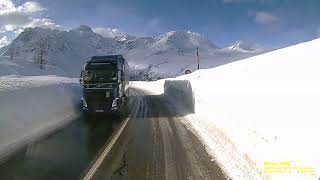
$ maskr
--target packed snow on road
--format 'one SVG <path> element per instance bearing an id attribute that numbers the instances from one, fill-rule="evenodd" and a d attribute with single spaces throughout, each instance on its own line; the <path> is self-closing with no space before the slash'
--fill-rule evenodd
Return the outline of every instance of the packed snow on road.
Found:
<path id="1" fill-rule="evenodd" d="M 146 89 L 156 94 L 164 93 L 167 88 L 176 89 L 175 91 L 194 98 L 194 112 L 186 116 L 188 121 L 183 121 L 189 129 L 197 134 L 214 160 L 217 160 L 232 179 L 256 179 L 260 178 L 281 179 L 318 179 L 320 171 L 320 160 L 318 156 L 320 146 L 318 138 L 320 95 L 320 87 L 319 83 L 320 71 L 319 53 L 320 39 L 311 41 L 232 63 L 211 69 L 197 71 L 193 73 L 172 79 L 161 80 L 153 82 L 134 82 L 133 86 L 139 88 Z M 169 100 L 174 103 L 177 109 L 182 109 L 182 105 L 188 97 L 183 98 L 176 93 L 168 96 Z M 183 81 L 189 81 L 189 86 L 184 83 L 180 86 L 174 83 L 167 83 L 171 81 Z M 192 91 L 186 90 L 192 88 Z"/>

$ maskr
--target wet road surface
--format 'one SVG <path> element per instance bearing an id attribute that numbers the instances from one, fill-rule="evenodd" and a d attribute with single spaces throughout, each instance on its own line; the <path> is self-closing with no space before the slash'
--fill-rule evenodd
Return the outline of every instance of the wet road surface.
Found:
<path id="1" fill-rule="evenodd" d="M 0 180 L 64 180 L 81 179 L 86 175 L 91 166 L 100 155 L 119 128 L 125 118 L 129 118 L 128 123 L 120 137 L 93 176 L 94 180 L 109 179 L 119 180 L 126 179 L 134 180 L 153 179 L 165 179 L 169 180 L 182 179 L 227 179 L 217 164 L 211 161 L 211 157 L 206 153 L 205 149 L 199 140 L 182 124 L 183 116 L 189 113 L 188 111 L 177 113 L 164 99 L 163 95 L 151 95 L 141 90 L 135 89 L 131 89 L 129 95 L 129 100 L 127 106 L 127 117 L 121 119 L 113 117 L 103 116 L 93 117 L 89 118 L 85 117 L 81 117 L 63 129 L 36 142 L 29 145 L 7 161 L 0 165 Z"/>
<path id="2" fill-rule="evenodd" d="M 39 141 L 29 145 L 21 150 L 13 157 L 0 165 L 0 180 L 66 180 L 79 179 L 86 170 L 91 162 L 95 157 L 115 130 L 120 125 L 121 120 L 114 117 L 110 118 L 102 117 L 96 116 L 98 117 L 81 117 L 63 129 L 40 140 Z"/>
<path id="3" fill-rule="evenodd" d="M 211 161 L 210 156 L 206 153 L 205 149 L 201 143 L 180 121 L 184 121 L 183 116 L 190 112 L 177 113 L 164 99 L 163 95 L 150 95 L 142 90 L 133 89 L 130 96 L 131 100 L 138 102 L 138 108 L 132 110 L 132 116 L 126 129 L 115 146 L 92 178 L 96 180 L 107 179 L 135 179 L 139 180 L 146 179 L 165 179 L 169 180 L 182 179 L 227 179 L 217 164 Z"/>

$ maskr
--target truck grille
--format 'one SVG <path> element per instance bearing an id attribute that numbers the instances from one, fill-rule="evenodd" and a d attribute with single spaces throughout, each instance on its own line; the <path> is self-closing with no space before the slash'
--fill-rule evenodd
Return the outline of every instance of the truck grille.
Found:
<path id="1" fill-rule="evenodd" d="M 87 89 L 112 89 L 113 85 L 114 84 L 106 83 L 101 83 L 97 84 L 86 84 L 83 86 Z"/>
<path id="2" fill-rule="evenodd" d="M 84 92 L 84 96 L 87 101 L 107 101 L 108 99 L 112 99 L 113 95 L 113 93 L 109 91 L 103 90 L 85 90 Z"/>

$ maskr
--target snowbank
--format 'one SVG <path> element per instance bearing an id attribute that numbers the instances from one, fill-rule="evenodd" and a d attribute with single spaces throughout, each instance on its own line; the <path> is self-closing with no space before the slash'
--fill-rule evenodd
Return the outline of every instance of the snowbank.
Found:
<path id="1" fill-rule="evenodd" d="M 193 113 L 195 112 L 195 100 L 193 91 L 192 86 L 189 80 L 165 80 L 164 85 L 164 96 L 165 94 L 169 100 L 170 98 L 173 102 L 174 100 L 176 104 L 179 103 L 185 108 L 182 109 L 186 111 L 184 112 Z"/>
<path id="2" fill-rule="evenodd" d="M 31 77 L 17 76 L 0 76 L 0 160 L 6 157 L 22 146 L 40 137 L 69 122 L 78 115 L 77 109 L 80 93 L 77 80 L 75 79 L 51 76 L 35 76 Z"/>
<path id="3" fill-rule="evenodd" d="M 45 67 L 45 69 L 40 69 L 39 66 L 38 66 L 34 64 L 34 60 L 30 59 L 25 59 L 25 57 L 15 57 L 11 60 L 10 57 L 0 56 L 0 76 L 10 75 L 31 76 L 37 76 L 42 75 L 40 76 L 51 75 L 55 74 L 53 75 L 65 76 L 66 74 L 62 69 L 56 66 L 48 64 Z"/>
<path id="4" fill-rule="evenodd" d="M 320 159 L 317 155 L 320 151 L 320 144 L 317 136 L 318 132 L 320 115 L 320 84 L 318 83 L 320 75 L 319 66 L 320 48 L 320 39 L 315 40 L 229 64 L 212 69 L 202 70 L 170 80 L 177 81 L 188 80 L 192 87 L 195 100 L 195 113 L 187 115 L 188 122 L 185 122 L 188 127 L 198 135 L 205 145 L 208 151 L 222 166 L 232 179 L 256 179 L 260 178 L 273 179 L 318 179 L 320 171 Z M 165 80 L 146 83 L 140 82 L 132 85 L 158 93 L 164 93 Z M 180 96 L 176 96 L 177 92 L 170 97 L 175 103 L 183 100 Z M 175 88 L 184 91 L 184 87 Z"/>

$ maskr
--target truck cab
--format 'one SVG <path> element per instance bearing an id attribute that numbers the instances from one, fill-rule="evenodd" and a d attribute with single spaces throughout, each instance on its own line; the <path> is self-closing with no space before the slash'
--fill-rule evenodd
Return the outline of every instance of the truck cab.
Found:
<path id="1" fill-rule="evenodd" d="M 128 89 L 129 81 L 129 67 L 127 62 L 125 58 L 121 55 L 109 55 L 107 56 L 94 56 L 90 58 L 83 67 L 80 78 L 80 82 L 83 87 L 82 108 L 84 112 L 93 113 L 114 113 L 121 114 L 123 110 L 124 102 L 125 104 Z"/>

